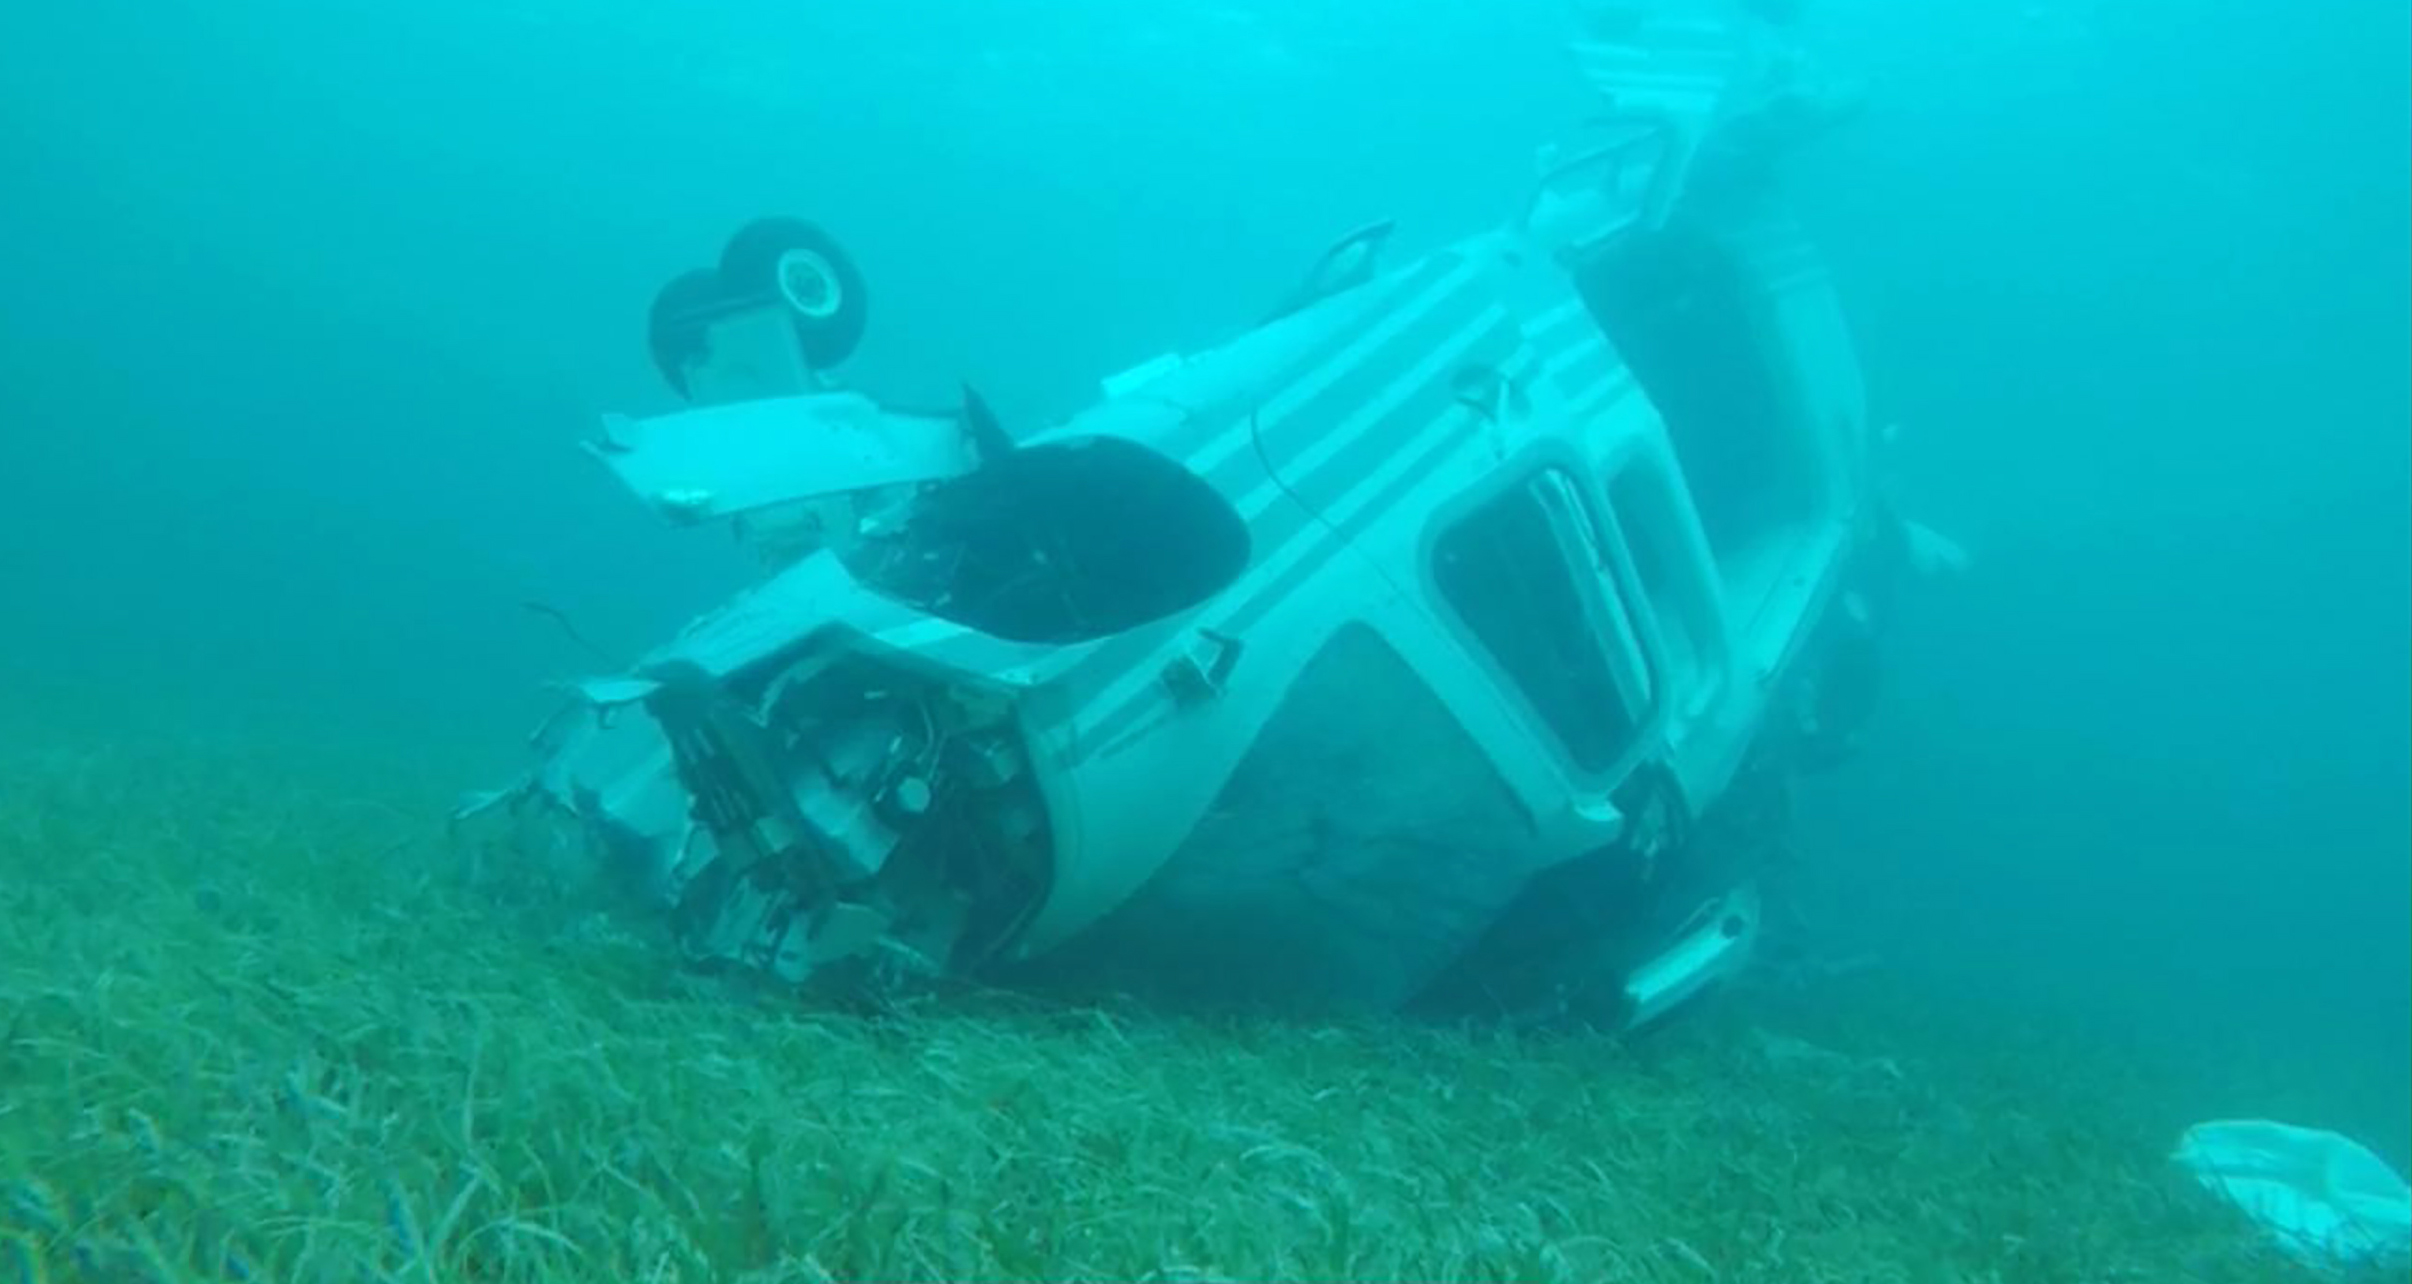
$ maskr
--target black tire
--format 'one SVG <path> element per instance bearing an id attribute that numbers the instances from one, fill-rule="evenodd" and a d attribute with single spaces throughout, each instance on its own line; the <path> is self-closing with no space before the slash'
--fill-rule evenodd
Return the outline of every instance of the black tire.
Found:
<path id="1" fill-rule="evenodd" d="M 688 364 L 706 351 L 710 321 L 726 309 L 726 294 L 718 272 L 697 268 L 672 279 L 656 294 L 649 316 L 649 342 L 652 358 L 662 376 L 682 397 L 687 396 L 686 371 Z"/>
<path id="2" fill-rule="evenodd" d="M 842 363 L 857 348 L 866 327 L 869 298 L 863 277 L 837 241 L 813 224 L 796 218 L 766 217 L 745 225 L 728 240 L 721 257 L 719 276 L 724 295 L 737 307 L 776 301 L 790 316 L 802 355 L 809 365 L 822 370 Z"/>

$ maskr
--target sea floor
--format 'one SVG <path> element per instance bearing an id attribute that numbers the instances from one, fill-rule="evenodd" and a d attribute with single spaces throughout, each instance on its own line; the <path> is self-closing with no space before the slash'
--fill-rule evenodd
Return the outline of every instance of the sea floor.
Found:
<path id="1" fill-rule="evenodd" d="M 1508 1281 L 1823 1282 L 2308 1280 L 2167 1166 L 2182 1101 L 2201 1097 L 2202 1061 L 2039 1018 L 1978 1014 L 1878 972 L 1808 995 L 1742 991 L 1645 1038 L 1183 1017 L 985 994 L 919 1001 L 879 1015 L 846 1014 L 684 973 L 592 890 L 482 871 L 446 842 L 441 813 L 455 784 L 431 755 L 18 738 L 0 761 L 0 1281 Z"/>

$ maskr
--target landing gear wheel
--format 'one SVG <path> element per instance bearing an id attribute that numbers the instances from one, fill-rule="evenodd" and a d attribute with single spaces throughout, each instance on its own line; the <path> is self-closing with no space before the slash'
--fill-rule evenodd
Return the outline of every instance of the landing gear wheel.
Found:
<path id="1" fill-rule="evenodd" d="M 656 294 L 649 316 L 649 341 L 652 358 L 663 378 L 682 396 L 688 395 L 687 366 L 707 352 L 709 323 L 725 308 L 725 292 L 718 272 L 697 268 L 672 279 Z"/>
<path id="2" fill-rule="evenodd" d="M 864 280 L 839 243 L 815 225 L 795 218 L 772 217 L 755 220 L 735 233 L 724 247 L 719 270 L 720 286 L 732 303 L 777 302 L 789 314 L 803 358 L 813 367 L 824 369 L 841 364 L 857 347 L 867 323 L 868 294 Z"/>

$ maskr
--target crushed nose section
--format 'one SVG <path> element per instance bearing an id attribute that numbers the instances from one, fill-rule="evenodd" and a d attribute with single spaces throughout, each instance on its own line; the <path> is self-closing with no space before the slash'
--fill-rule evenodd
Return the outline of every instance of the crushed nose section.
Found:
<path id="1" fill-rule="evenodd" d="M 1048 827 L 1007 701 L 950 685 L 912 678 L 856 657 L 790 666 L 753 690 L 688 667 L 666 668 L 647 707 L 669 741 L 676 776 L 690 799 L 698 837 L 671 877 L 674 924 L 684 951 L 698 961 L 739 966 L 796 982 L 843 972 L 881 978 L 959 973 L 975 966 L 1011 936 L 1043 896 L 1049 872 Z"/>

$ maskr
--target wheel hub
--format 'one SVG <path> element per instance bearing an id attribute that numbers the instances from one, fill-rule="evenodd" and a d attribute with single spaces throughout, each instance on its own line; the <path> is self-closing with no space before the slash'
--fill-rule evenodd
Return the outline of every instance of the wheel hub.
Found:
<path id="1" fill-rule="evenodd" d="M 780 256 L 777 262 L 776 279 L 779 291 L 785 302 L 799 314 L 817 320 L 835 316 L 843 305 L 843 291 L 834 268 L 825 257 L 809 249 L 791 249 Z"/>

